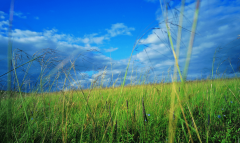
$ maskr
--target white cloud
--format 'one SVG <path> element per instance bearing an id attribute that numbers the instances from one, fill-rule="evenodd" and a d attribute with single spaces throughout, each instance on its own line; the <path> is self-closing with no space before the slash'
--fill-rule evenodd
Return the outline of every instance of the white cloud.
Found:
<path id="1" fill-rule="evenodd" d="M 104 37 L 102 36 L 100 37 L 96 37 L 92 38 L 93 43 L 100 44 L 101 44 L 104 39 Z"/>
<path id="2" fill-rule="evenodd" d="M 79 41 L 81 41 L 86 44 L 89 43 L 90 39 L 89 41 L 89 38 L 85 38 L 81 39 L 83 38 L 78 38 Z"/>
<path id="3" fill-rule="evenodd" d="M 16 29 L 14 30 L 13 31 L 12 36 L 16 38 L 23 38 L 23 37 L 27 38 L 31 38 L 36 36 L 40 36 L 41 34 L 42 33 L 35 32 L 28 30 L 24 30 Z"/>
<path id="4" fill-rule="evenodd" d="M 1 30 L 3 26 L 8 26 L 9 22 L 8 24 L 8 20 L 4 21 L 0 21 L 0 28 Z"/>
<path id="5" fill-rule="evenodd" d="M 49 38 L 53 36 L 53 34 L 55 34 L 58 30 L 53 28 L 52 30 L 44 30 L 43 35 L 44 36 Z"/>
<path id="6" fill-rule="evenodd" d="M 87 44 L 94 44 L 92 43 L 98 44 L 102 44 L 102 43 L 105 38 L 104 36 L 99 36 L 101 37 L 92 37 L 78 38 L 74 41 L 79 42 L 81 42 Z"/>
<path id="7" fill-rule="evenodd" d="M 114 48 L 112 47 L 108 49 L 104 49 L 106 53 L 107 52 L 112 52 L 117 50 L 119 48 Z"/>
<path id="8" fill-rule="evenodd" d="M 18 17 L 21 18 L 26 19 L 27 17 L 22 14 L 24 13 L 14 11 L 13 14 Z"/>
<path id="9" fill-rule="evenodd" d="M 204 49 L 212 47 L 217 44 L 217 39 L 224 38 L 223 35 L 230 32 L 232 33 L 237 30 L 236 29 L 234 30 L 229 28 L 231 27 L 237 23 L 238 22 L 233 19 L 229 16 L 236 17 L 232 14 L 238 15 L 235 13 L 238 12 L 237 7 L 237 2 L 233 3 L 229 3 L 227 6 L 222 3 L 218 0 L 214 0 L 210 2 L 206 1 L 201 1 L 198 23 L 196 32 L 200 34 L 201 35 L 195 35 L 195 40 L 194 44 L 200 46 L 195 46 L 199 48 L 193 48 L 194 53 L 198 54 L 199 52 L 204 50 Z M 191 30 L 191 25 L 189 25 L 189 20 L 192 24 L 193 19 L 194 11 L 196 5 L 195 1 L 194 3 L 192 0 L 190 4 L 188 0 L 188 6 L 185 6 L 184 16 L 188 18 L 188 20 L 184 17 L 183 27 L 189 29 L 187 30 Z M 142 44 L 155 44 L 159 42 L 165 38 L 167 42 L 167 35 L 163 36 L 160 30 L 153 30 L 154 32 L 147 36 L 147 38 L 141 40 Z M 183 29 L 182 36 L 182 41 L 186 46 L 187 48 L 189 42 L 190 32 L 184 33 Z M 161 23 L 164 19 L 161 12 L 161 8 L 159 8 L 156 13 L 158 16 L 159 23 L 160 21 Z M 172 35 L 174 41 L 177 37 L 176 38 L 177 33 L 177 27 L 172 25 L 171 25 L 171 29 L 175 27 L 175 31 L 172 31 L 171 37 Z M 169 15 L 169 21 L 173 23 L 172 17 L 173 17 L 170 12 Z M 165 28 L 166 32 L 165 23 L 164 23 L 160 25 L 160 28 Z M 175 7 L 179 10 L 180 10 L 180 6 Z M 227 19 L 232 20 L 233 22 L 228 21 Z M 215 4 L 217 3 L 221 5 L 220 6 Z M 156 35 L 157 33 L 158 37 Z M 174 23 L 177 24 L 179 23 Z"/>
<path id="10" fill-rule="evenodd" d="M 131 32 L 129 32 L 134 30 L 134 28 L 130 27 L 130 28 L 126 26 L 122 23 L 116 23 L 118 24 L 113 24 L 111 27 L 111 29 L 106 29 L 108 33 L 108 34 L 101 36 L 100 36 L 96 33 L 85 35 L 84 34 L 84 38 L 77 38 L 76 37 L 75 42 L 81 42 L 87 44 L 102 44 L 104 40 L 108 40 L 112 37 L 114 37 L 120 35 L 131 35 Z"/>
<path id="11" fill-rule="evenodd" d="M 17 29 L 13 30 L 13 37 L 17 38 L 24 37 L 24 38 L 26 41 L 29 36 L 29 38 L 33 38 L 35 36 L 40 36 L 40 35 L 44 37 L 44 39 L 50 39 L 55 42 L 62 41 L 62 42 L 75 43 L 84 43 L 86 47 L 91 47 L 90 44 L 102 44 L 104 40 L 108 40 L 109 39 L 108 34 L 106 35 L 100 36 L 96 33 L 86 35 L 85 34 L 83 38 L 79 37 L 75 37 L 65 34 L 57 34 L 58 30 L 54 28 L 50 30 L 44 30 L 42 33 L 32 32 L 28 30 L 23 30 Z M 113 25 L 111 30 L 116 32 L 115 36 L 119 34 L 126 34 L 130 35 L 129 29 L 131 30 L 131 28 L 127 28 L 127 27 L 122 24 L 117 24 Z M 7 24 L 6 21 L 0 23 L 0 28 L 4 29 L 3 28 L 2 25 Z M 124 29 L 121 31 L 118 30 L 122 28 Z M 22 38 L 21 42 L 23 40 Z"/>
<path id="12" fill-rule="evenodd" d="M 111 29 L 106 29 L 108 33 L 109 33 L 111 37 L 114 37 L 118 35 L 131 35 L 131 32 L 129 31 L 133 31 L 136 29 L 132 27 L 128 27 L 126 26 L 122 23 L 115 23 L 117 24 L 113 24 L 111 27 Z"/>
<path id="13" fill-rule="evenodd" d="M 155 44 L 159 43 L 162 38 L 165 38 L 162 33 L 162 30 L 158 29 L 155 30 L 154 31 L 153 29 L 152 34 L 149 34 L 146 39 L 142 39 L 140 40 L 140 44 Z"/>
<path id="14" fill-rule="evenodd" d="M 0 11 L 0 19 L 5 19 L 6 14 L 2 11 Z"/>
<path id="15" fill-rule="evenodd" d="M 156 67 L 158 68 L 159 67 L 165 66 L 169 67 L 173 65 L 174 65 L 174 60 L 165 60 L 165 61 L 158 64 L 157 65 Z"/>
<path id="16" fill-rule="evenodd" d="M 8 33 L 6 33 L 8 29 L 7 25 L 8 27 L 9 23 L 7 19 L 6 21 L 0 21 L 0 33 L 1 35 L 6 34 Z"/>
<path id="17" fill-rule="evenodd" d="M 107 39 L 104 37 L 106 36 L 95 36 L 99 34 L 95 33 L 92 33 L 94 34 L 84 35 L 84 38 L 77 38 L 73 41 L 78 42 L 79 42 L 87 44 L 94 44 L 92 43 L 98 44 L 102 44 L 103 40 Z"/>

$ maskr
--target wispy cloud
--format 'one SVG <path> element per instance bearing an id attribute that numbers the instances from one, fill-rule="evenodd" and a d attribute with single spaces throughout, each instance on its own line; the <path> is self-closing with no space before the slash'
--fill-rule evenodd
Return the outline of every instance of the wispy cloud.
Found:
<path id="1" fill-rule="evenodd" d="M 83 36 L 85 37 L 81 38 L 78 38 L 73 41 L 77 42 L 81 42 L 87 44 L 102 44 L 104 40 L 108 40 L 113 37 L 115 37 L 119 35 L 131 35 L 131 31 L 134 31 L 135 29 L 136 28 L 128 27 L 122 23 L 116 23 L 111 26 L 111 29 L 105 29 L 107 30 L 107 34 L 103 35 L 100 36 L 98 33 L 88 34 Z"/>
<path id="2" fill-rule="evenodd" d="M 14 11 L 14 15 L 20 18 L 26 19 L 27 17 L 22 14 L 24 13 Z"/>
<path id="3" fill-rule="evenodd" d="M 107 52 L 112 52 L 117 50 L 119 48 L 114 48 L 112 47 L 108 49 L 104 49 L 106 53 Z"/>
<path id="4" fill-rule="evenodd" d="M 111 27 L 111 29 L 106 29 L 108 33 L 109 33 L 111 37 L 114 37 L 118 35 L 131 35 L 131 31 L 133 31 L 136 29 L 132 27 L 128 27 L 126 26 L 122 23 L 116 23 L 118 24 L 113 24 Z"/>
<path id="5" fill-rule="evenodd" d="M 75 38 L 77 39 L 73 41 L 78 42 L 80 42 L 86 44 L 102 44 L 103 40 L 107 39 L 103 36 L 97 36 L 98 34 L 97 33 L 93 33 L 93 34 L 86 35 L 85 34 L 83 38 Z"/>

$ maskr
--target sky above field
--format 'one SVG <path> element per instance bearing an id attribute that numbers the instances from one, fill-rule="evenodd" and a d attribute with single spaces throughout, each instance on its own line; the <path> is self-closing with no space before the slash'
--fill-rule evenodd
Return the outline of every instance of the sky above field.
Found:
<path id="1" fill-rule="evenodd" d="M 105 86 L 119 85 L 122 83 L 131 53 L 133 52 L 126 80 L 126 84 L 132 83 L 137 85 L 139 81 L 152 82 L 168 82 L 172 81 L 174 65 L 174 58 L 168 36 L 163 13 L 166 13 L 165 6 L 162 12 L 160 1 L 154 0 L 87 0 L 83 1 L 77 0 L 66 1 L 60 0 L 43 0 L 39 1 L 35 0 L 15 0 L 12 6 L 13 11 L 12 26 L 12 38 L 9 38 L 9 24 L 11 17 L 11 1 L 7 0 L 2 0 L 0 7 L 0 76 L 7 72 L 7 55 L 9 43 L 9 39 L 11 39 L 14 60 L 13 65 L 17 67 L 36 57 L 40 56 L 39 58 L 18 68 L 16 72 L 20 83 L 24 82 L 28 88 L 33 88 L 28 83 L 35 83 L 39 84 L 41 77 L 47 77 L 51 74 L 50 78 L 43 78 L 47 82 L 43 85 L 47 87 L 53 83 L 53 88 L 62 89 L 65 81 L 65 88 L 80 86 L 87 89 L 97 79 Z M 212 66 L 213 68 L 213 77 L 222 77 L 223 74 L 229 77 L 239 76 L 240 66 L 239 61 L 240 43 L 240 39 L 236 39 L 240 36 L 240 0 L 201 0 L 196 31 L 187 76 L 187 80 L 202 79 L 212 75 Z M 185 2 L 179 58 L 179 64 L 181 72 L 183 72 L 185 64 L 196 4 L 196 0 L 186 0 Z M 174 49 L 176 50 L 178 29 L 181 6 L 181 1 L 171 1 L 167 0 L 168 12 L 167 10 L 168 23 L 171 33 Z M 0 77 L 1 88 L 6 89 L 7 74 Z M 58 78 L 57 86 L 55 79 Z M 69 76 L 66 81 L 65 76 Z"/>

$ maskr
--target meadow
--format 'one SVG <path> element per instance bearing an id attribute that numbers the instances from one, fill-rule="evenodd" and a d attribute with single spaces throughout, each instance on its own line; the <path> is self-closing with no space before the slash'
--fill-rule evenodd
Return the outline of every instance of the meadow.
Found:
<path id="1" fill-rule="evenodd" d="M 49 90 L 42 90 L 49 77 L 45 77 L 42 70 L 39 76 L 40 83 L 30 92 L 24 93 L 23 80 L 20 84 L 16 70 L 16 62 L 14 58 L 10 58 L 9 62 L 13 62 L 13 73 L 16 90 L 12 92 L 10 88 L 6 91 L 0 91 L 0 112 L 0 142 L 93 142 L 97 143 L 116 142 L 185 142 L 240 142 L 240 97 L 240 80 L 237 76 L 233 78 L 219 77 L 212 79 L 213 75 L 209 75 L 209 79 L 200 79 L 192 81 L 186 81 L 186 79 L 197 20 L 199 5 L 200 1 L 197 0 L 192 30 L 183 75 L 180 71 L 178 63 L 179 48 L 178 43 L 175 52 L 171 38 L 171 33 L 168 28 L 166 19 L 166 26 L 175 61 L 175 70 L 171 83 L 165 83 L 164 81 L 146 84 L 147 76 L 149 75 L 145 74 L 146 79 L 138 82 L 138 83 L 125 86 L 126 77 L 133 52 L 131 54 L 124 78 L 120 86 L 116 87 L 115 82 L 109 87 L 104 87 L 102 83 L 105 75 L 103 73 L 101 80 L 97 77 L 91 84 L 91 88 L 83 90 L 80 85 L 77 89 L 62 90 L 57 92 L 49 92 L 60 76 L 52 74 L 54 81 L 48 86 Z M 76 75 L 74 60 L 68 70 L 62 70 L 65 75 L 64 86 L 67 81 L 76 80 L 69 72 L 73 70 Z M 176 82 L 177 72 L 181 81 Z M 181 24 L 181 19 L 183 14 L 181 14 L 179 26 Z M 138 39 L 135 45 L 133 51 L 139 41 Z M 184 0 L 181 7 L 184 8 Z M 42 65 L 43 69 L 48 66 Z M 178 41 L 181 39 L 178 35 Z M 11 73 L 8 77 L 11 79 Z M 132 84 L 137 81 L 131 81 Z M 9 57 L 13 57 L 10 53 Z M 36 59 L 36 55 L 32 60 Z M 155 81 L 160 80 L 156 78 Z"/>
<path id="2" fill-rule="evenodd" d="M 31 94 L 22 99 L 16 97 L 12 102 L 12 112 L 13 142 L 168 142 L 169 122 L 169 116 L 176 122 L 174 142 L 190 142 L 188 141 L 199 142 L 199 137 L 202 142 L 237 142 L 240 130 L 239 97 L 239 77 L 232 79 L 205 80 L 186 83 L 185 88 L 186 97 L 180 97 L 181 102 L 175 101 L 176 103 L 181 104 L 181 108 L 176 105 L 172 113 L 170 110 L 172 84 L 141 85 L 125 88 L 121 98 L 119 94 L 122 89 L 119 87 L 102 89 L 98 88 L 90 90 L 80 91 L 69 91 L 60 93 L 46 93 L 36 96 L 36 94 Z M 6 100 L 1 100 L 1 138 L 4 143 L 6 139 L 7 105 Z M 181 83 L 176 84 L 176 94 L 181 94 Z"/>

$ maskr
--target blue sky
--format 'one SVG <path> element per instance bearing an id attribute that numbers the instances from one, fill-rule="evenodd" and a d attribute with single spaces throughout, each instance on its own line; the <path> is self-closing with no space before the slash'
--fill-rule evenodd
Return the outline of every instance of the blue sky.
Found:
<path id="1" fill-rule="evenodd" d="M 97 0 L 77 1 L 73 0 L 68 2 L 59 0 L 57 1 L 53 0 L 49 1 L 43 0 L 39 1 L 33 0 L 14 1 L 14 14 L 12 24 L 12 38 L 13 50 L 19 49 L 24 51 L 22 59 L 17 58 L 17 65 L 21 65 L 27 61 L 36 53 L 39 55 L 45 52 L 47 55 L 44 59 L 49 65 L 42 68 L 44 75 L 51 73 L 55 76 L 57 75 L 57 68 L 63 60 L 66 68 L 70 66 L 70 61 L 76 60 L 76 75 L 73 69 L 70 72 L 71 77 L 67 85 L 73 87 L 80 85 L 86 89 L 96 77 L 104 73 L 104 85 L 109 85 L 113 76 L 113 81 L 118 85 L 122 82 L 131 53 L 136 39 L 143 35 L 134 52 L 128 72 L 126 84 L 129 84 L 131 79 L 135 83 L 139 81 L 141 73 L 144 74 L 149 71 L 148 82 L 161 81 L 164 75 L 168 81 L 168 70 L 172 74 L 174 62 L 173 54 L 169 46 L 164 20 L 160 5 L 160 1 L 150 0 Z M 240 33 L 240 13 L 239 11 L 240 1 L 234 0 L 230 1 L 226 0 L 202 0 L 200 4 L 199 18 L 188 73 L 187 79 L 205 78 L 211 74 L 212 62 L 215 51 L 217 48 L 216 59 L 214 65 L 214 75 L 220 74 L 224 73 L 229 76 L 239 75 L 239 39 L 237 38 Z M 7 72 L 8 27 L 9 23 L 11 1 L 6 1 L 1 2 L 0 11 L 0 44 L 1 48 L 0 59 L 0 75 Z M 196 5 L 195 0 L 186 0 L 185 6 L 181 44 L 180 48 L 179 63 L 182 72 L 184 68 L 187 50 L 193 20 L 194 12 Z M 172 34 L 174 45 L 176 47 L 177 23 L 178 25 L 180 7 L 181 3 L 178 1 L 168 1 L 169 5 L 168 12 L 169 24 Z M 30 81 L 32 83 L 39 82 L 38 78 L 40 74 L 41 68 L 41 61 L 34 61 L 29 70 L 27 75 L 24 80 Z M 28 64 L 16 70 L 21 83 L 26 72 Z M 58 88 L 62 88 L 65 75 L 63 72 L 60 76 Z M 7 76 L 1 76 L 1 83 L 2 89 L 6 88 L 6 82 Z M 159 29 L 151 29 L 146 32 L 146 30 L 154 27 Z M 46 58 L 52 59 L 47 62 Z M 51 61 L 56 63 L 51 65 Z"/>

